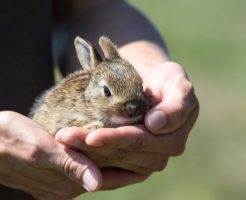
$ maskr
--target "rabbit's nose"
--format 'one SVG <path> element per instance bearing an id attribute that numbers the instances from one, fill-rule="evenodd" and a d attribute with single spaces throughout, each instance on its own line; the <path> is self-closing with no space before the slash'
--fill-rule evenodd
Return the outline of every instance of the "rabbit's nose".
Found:
<path id="1" fill-rule="evenodd" d="M 128 116 L 130 117 L 134 117 L 139 115 L 141 111 L 141 109 L 139 103 L 135 101 L 130 101 L 132 102 L 128 102 L 126 105 L 126 111 Z"/>

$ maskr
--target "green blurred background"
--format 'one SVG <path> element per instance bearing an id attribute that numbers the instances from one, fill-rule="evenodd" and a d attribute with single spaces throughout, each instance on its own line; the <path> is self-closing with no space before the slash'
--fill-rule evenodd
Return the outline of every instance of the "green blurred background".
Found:
<path id="1" fill-rule="evenodd" d="M 162 200 L 189 200 L 193 199 L 204 200 L 246 200 L 246 194 L 246 96 L 246 0 L 240 0 L 156 0 L 129 0 L 133 4 L 149 17 L 166 40 L 173 60 L 183 65 L 193 83 L 201 105 L 200 116 L 189 138 L 184 156 L 171 159 L 167 167 L 164 171 L 156 173 L 143 183 L 116 190 L 83 195 L 77 200 L 137 200 L 141 199 Z"/>

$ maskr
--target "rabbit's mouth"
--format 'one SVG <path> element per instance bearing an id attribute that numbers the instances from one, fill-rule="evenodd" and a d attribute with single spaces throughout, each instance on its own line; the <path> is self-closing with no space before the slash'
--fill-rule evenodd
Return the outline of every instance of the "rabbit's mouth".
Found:
<path id="1" fill-rule="evenodd" d="M 139 115 L 135 117 L 128 117 L 130 118 L 118 116 L 112 116 L 110 120 L 108 121 L 110 122 L 106 122 L 106 126 L 109 127 L 116 127 L 130 125 L 136 124 L 143 123 L 143 115 Z"/>

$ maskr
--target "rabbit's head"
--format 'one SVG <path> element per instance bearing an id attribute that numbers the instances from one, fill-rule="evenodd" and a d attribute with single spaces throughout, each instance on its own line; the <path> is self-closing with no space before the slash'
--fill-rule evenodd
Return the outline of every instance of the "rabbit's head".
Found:
<path id="1" fill-rule="evenodd" d="M 116 47 L 109 38 L 104 36 L 99 38 L 99 44 L 106 58 L 102 59 L 94 47 L 88 42 L 79 37 L 76 37 L 74 42 L 79 61 L 83 69 L 89 72 L 88 73 L 90 78 L 89 83 L 83 95 L 88 109 L 92 118 L 99 119 L 104 122 L 105 126 L 114 127 L 124 125 L 134 124 L 142 121 L 146 110 L 146 100 L 143 91 L 142 80 L 141 78 L 133 66 L 125 60 L 121 58 Z"/>

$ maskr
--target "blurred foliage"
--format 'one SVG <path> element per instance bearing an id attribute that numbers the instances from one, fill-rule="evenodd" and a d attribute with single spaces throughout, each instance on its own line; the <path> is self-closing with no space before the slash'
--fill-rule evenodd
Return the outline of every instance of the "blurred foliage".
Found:
<path id="1" fill-rule="evenodd" d="M 246 155 L 246 128 L 245 124 L 246 116 L 246 23 L 245 0 L 208 0 L 204 1 L 190 0 L 131 0 L 130 2 L 142 11 L 156 26 L 167 42 L 172 59 L 184 66 L 193 83 L 201 105 L 200 116 L 189 138 L 184 156 L 171 159 L 165 171 L 156 173 L 143 183 L 112 191 L 84 195 L 79 198 L 81 200 L 85 199 L 96 200 L 102 199 L 113 200 L 137 200 L 141 199 L 164 200 L 188 200 L 192 199 L 207 200 L 246 200 Z"/>

